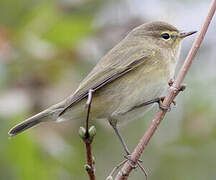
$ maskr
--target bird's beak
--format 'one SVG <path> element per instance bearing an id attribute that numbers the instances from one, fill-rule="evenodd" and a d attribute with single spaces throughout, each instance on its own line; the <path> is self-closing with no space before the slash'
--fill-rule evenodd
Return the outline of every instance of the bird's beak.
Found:
<path id="1" fill-rule="evenodd" d="M 190 32 L 185 32 L 187 33 L 184 32 L 179 34 L 180 39 L 181 38 L 184 38 L 193 34 L 197 32 L 198 31 L 192 31 Z"/>

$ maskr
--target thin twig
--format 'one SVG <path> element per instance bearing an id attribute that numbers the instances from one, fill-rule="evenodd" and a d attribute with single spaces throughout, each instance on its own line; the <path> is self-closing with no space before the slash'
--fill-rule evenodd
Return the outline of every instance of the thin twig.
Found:
<path id="1" fill-rule="evenodd" d="M 87 165 L 85 165 L 85 168 L 89 176 L 89 178 L 90 180 L 94 180 L 96 179 L 95 175 L 94 162 L 92 154 L 92 146 L 91 148 L 92 141 L 86 140 L 85 142 L 84 140 L 86 147 L 86 153 L 87 161 Z"/>
<path id="2" fill-rule="evenodd" d="M 89 135 L 89 119 L 91 107 L 92 99 L 92 93 L 94 92 L 91 88 L 88 93 L 88 98 L 86 103 L 88 110 L 87 110 L 86 125 L 86 137 L 90 136 Z"/>
<path id="3" fill-rule="evenodd" d="M 87 110 L 86 124 L 86 128 L 80 127 L 79 134 L 83 140 L 85 144 L 86 149 L 86 153 L 87 165 L 86 163 L 85 168 L 88 174 L 89 178 L 89 180 L 96 180 L 94 164 L 95 164 L 92 153 L 92 145 L 93 139 L 96 133 L 96 130 L 94 126 L 91 126 L 89 129 L 89 119 L 91 107 L 92 99 L 93 95 L 92 97 L 93 90 L 90 89 L 88 95 L 88 99 L 86 103 L 88 109 Z"/>
<path id="4" fill-rule="evenodd" d="M 206 18 L 205 19 L 200 31 L 195 40 L 177 76 L 173 84 L 168 90 L 168 92 L 163 102 L 163 106 L 170 107 L 170 105 L 179 92 L 178 90 L 186 75 L 189 70 L 190 67 L 195 56 L 206 33 L 208 28 L 216 9 L 216 0 L 213 0 Z M 164 117 L 167 111 L 159 109 L 159 110 L 156 114 L 150 126 L 145 133 L 131 155 L 131 160 L 137 163 L 137 162 L 148 143 L 155 132 L 159 124 L 160 124 Z M 116 180 L 126 180 L 133 169 L 128 163 L 125 163 L 121 170 L 118 173 L 115 179 Z M 124 172 L 124 175 L 122 175 L 122 172 Z"/>

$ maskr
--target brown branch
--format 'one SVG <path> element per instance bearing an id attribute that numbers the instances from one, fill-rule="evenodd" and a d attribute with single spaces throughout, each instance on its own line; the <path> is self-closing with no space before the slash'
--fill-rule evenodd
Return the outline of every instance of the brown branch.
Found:
<path id="1" fill-rule="evenodd" d="M 179 92 L 178 90 L 181 86 L 181 84 L 183 81 L 186 75 L 199 48 L 201 43 L 203 40 L 208 28 L 216 9 L 216 0 L 213 0 L 206 18 L 205 19 L 200 31 L 195 40 L 177 76 L 173 84 L 168 90 L 168 92 L 163 102 L 163 106 L 165 106 L 169 107 L 172 102 Z M 140 157 L 142 153 L 148 144 L 148 143 L 155 132 L 159 124 L 160 124 L 164 117 L 167 111 L 159 109 L 151 123 L 150 126 L 145 133 L 131 155 L 131 159 L 132 165 L 136 165 L 138 160 Z M 122 171 L 119 171 L 115 179 L 116 180 L 126 180 L 133 169 L 133 167 L 129 164 L 131 163 L 125 163 L 121 170 Z"/>
<path id="2" fill-rule="evenodd" d="M 93 90 L 90 89 L 88 95 L 88 99 L 86 103 L 88 109 L 87 110 L 86 124 L 86 128 L 82 127 L 80 127 L 79 132 L 79 134 L 85 144 L 86 150 L 86 154 L 87 164 L 85 166 L 85 170 L 87 171 L 89 178 L 89 180 L 96 180 L 94 164 L 95 164 L 92 153 L 92 144 L 94 137 L 96 134 L 96 128 L 93 126 L 92 125 L 89 129 L 89 119 L 91 107 L 92 100 L 92 96 Z"/>
<path id="3" fill-rule="evenodd" d="M 87 164 L 84 166 L 86 171 L 87 171 L 89 178 L 89 180 L 96 180 L 94 164 L 95 164 L 94 159 L 92 153 L 92 145 L 93 139 L 96 134 L 96 130 L 94 126 L 92 126 L 86 131 L 87 130 L 83 127 L 80 127 L 79 132 L 79 134 L 85 144 L 86 150 L 86 154 Z M 88 137 L 87 135 L 88 133 Z"/>
<path id="4" fill-rule="evenodd" d="M 94 162 L 93 156 L 92 153 L 92 149 L 91 144 L 92 146 L 92 140 L 88 138 L 87 138 L 84 140 L 86 148 L 86 152 L 87 164 L 86 163 L 85 168 L 89 176 L 89 178 L 90 180 L 94 180 L 96 179 L 95 175 Z M 93 125 L 92 127 L 94 127 Z"/>

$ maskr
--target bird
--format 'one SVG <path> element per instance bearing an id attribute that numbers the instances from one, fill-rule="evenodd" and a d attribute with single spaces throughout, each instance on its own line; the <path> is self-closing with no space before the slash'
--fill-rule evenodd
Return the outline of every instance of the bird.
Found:
<path id="1" fill-rule="evenodd" d="M 182 32 L 172 25 L 161 21 L 155 21 L 143 24 L 135 28 L 130 32 L 100 60 L 92 70 L 81 82 L 77 89 L 71 95 L 60 102 L 29 118 L 13 127 L 8 133 L 12 137 L 28 129 L 45 122 L 52 121 L 59 122 L 68 120 L 72 120 L 76 121 L 85 119 L 86 115 L 85 111 L 86 103 L 90 91 L 92 92 L 91 119 L 95 120 L 99 119 L 108 121 L 115 131 L 121 142 L 127 154 L 131 154 L 130 153 L 118 129 L 118 124 L 124 121 L 136 119 L 142 116 L 152 107 L 153 103 L 145 103 L 159 98 L 167 88 L 169 80 L 173 79 L 180 51 L 181 43 L 184 38 L 195 33 L 197 31 L 186 32 Z"/>

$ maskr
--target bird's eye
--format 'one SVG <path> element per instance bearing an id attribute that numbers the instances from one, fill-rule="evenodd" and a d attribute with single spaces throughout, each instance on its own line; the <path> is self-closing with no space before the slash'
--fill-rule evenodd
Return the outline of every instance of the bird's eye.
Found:
<path id="1" fill-rule="evenodd" d="M 164 33 L 160 35 L 162 36 L 161 37 L 166 40 L 170 38 L 170 35 L 168 33 Z"/>

